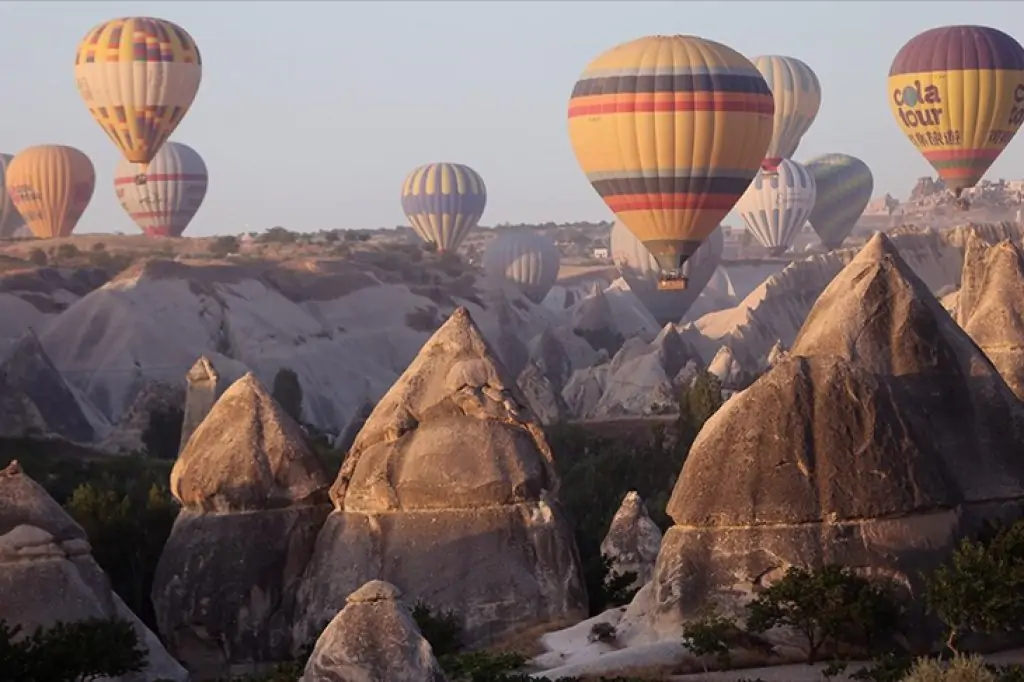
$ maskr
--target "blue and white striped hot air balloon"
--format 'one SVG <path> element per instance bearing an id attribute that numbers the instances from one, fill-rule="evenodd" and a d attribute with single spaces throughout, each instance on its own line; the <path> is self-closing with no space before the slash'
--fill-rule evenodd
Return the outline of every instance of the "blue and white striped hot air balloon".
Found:
<path id="1" fill-rule="evenodd" d="M 402 207 L 414 230 L 425 242 L 435 244 L 439 252 L 455 251 L 470 230 L 476 226 L 485 209 L 487 195 L 484 181 L 478 173 L 466 165 L 454 163 L 435 163 L 417 167 L 406 177 L 402 187 Z"/>
<path id="2" fill-rule="evenodd" d="M 814 179 L 804 166 L 784 158 L 774 171 L 760 170 L 735 207 L 735 211 L 743 220 L 747 229 L 768 251 L 771 256 L 779 256 L 791 246 L 794 239 L 806 222 L 815 202 L 816 192 Z"/>
<path id="3" fill-rule="evenodd" d="M 482 267 L 489 277 L 500 283 L 507 282 L 512 284 L 534 303 L 540 303 L 551 289 L 557 279 L 560 267 L 560 254 L 557 246 L 551 238 L 530 228 L 518 227 L 502 231 L 487 247 L 483 256 Z"/>

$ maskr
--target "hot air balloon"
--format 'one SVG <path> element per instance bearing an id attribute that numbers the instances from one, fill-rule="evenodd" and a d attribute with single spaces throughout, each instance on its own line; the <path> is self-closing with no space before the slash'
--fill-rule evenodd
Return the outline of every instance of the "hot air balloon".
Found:
<path id="1" fill-rule="evenodd" d="M 482 267 L 487 274 L 497 281 L 511 282 L 519 288 L 527 298 L 536 303 L 540 303 L 551 289 L 557 279 L 560 266 L 560 255 L 556 245 L 550 238 L 529 228 L 512 228 L 501 232 L 486 248 L 482 261 Z"/>
<path id="2" fill-rule="evenodd" d="M 94 165 L 84 153 L 72 147 L 60 145 L 42 145 L 27 148 L 18 153 L 8 165 L 5 180 L 6 188 L 17 209 L 35 236 L 42 239 L 69 236 L 91 200 L 95 185 Z"/>
<path id="3" fill-rule="evenodd" d="M 194 101 L 200 83 L 202 70 L 200 54 L 194 40 L 183 28 L 169 21 L 146 17 L 129 17 L 110 20 L 92 29 L 79 44 L 75 61 L 75 75 L 78 89 L 90 113 L 121 151 L 125 159 L 133 163 L 148 164 L 180 123 Z"/>
<path id="4" fill-rule="evenodd" d="M 23 219 L 16 209 L 12 200 L 6 191 L 0 191 L 0 238 L 10 238 L 24 223 Z M 13 156 L 9 154 L 0 154 L 0 189 L 5 185 L 6 170 Z"/>
<path id="5" fill-rule="evenodd" d="M 806 169 L 814 179 L 816 199 L 808 220 L 826 248 L 837 249 L 851 232 L 870 200 L 873 192 L 873 176 L 867 165 L 861 160 L 849 155 L 832 153 L 817 157 L 804 164 Z"/>
<path id="6" fill-rule="evenodd" d="M 773 135 L 761 167 L 770 170 L 774 169 L 782 159 L 792 158 L 802 138 L 815 119 L 821 105 L 821 88 L 817 76 L 807 64 L 797 58 L 775 55 L 754 57 L 752 62 L 765 79 L 774 96 Z"/>
<path id="7" fill-rule="evenodd" d="M 201 205 L 207 191 L 208 179 L 206 166 L 199 154 L 188 146 L 177 142 L 166 142 L 144 172 L 139 164 L 133 164 L 123 159 L 119 163 L 115 172 L 114 184 L 116 195 L 123 208 L 144 233 L 151 236 L 163 236 L 180 237 Z M 141 174 L 145 176 L 147 182 L 140 184 L 135 179 Z"/>
<path id="8" fill-rule="evenodd" d="M 815 202 L 815 181 L 805 167 L 791 160 L 783 159 L 775 171 L 761 170 L 736 205 L 736 211 L 743 219 L 749 232 L 774 256 L 779 256 L 791 246 L 794 238 L 806 222 Z"/>
<path id="9" fill-rule="evenodd" d="M 768 84 L 748 59 L 725 45 L 693 36 L 650 36 L 625 43 L 609 50 L 590 63 L 574 87 L 569 105 L 569 134 L 578 161 L 597 193 L 657 260 L 662 270 L 660 288 L 684 288 L 687 283 L 680 270 L 735 204 L 756 173 L 771 139 L 774 104 Z"/>
<path id="10" fill-rule="evenodd" d="M 1024 121 L 1024 49 L 1015 39 L 999 30 L 981 26 L 948 26 L 928 30 L 911 39 L 897 54 L 891 66 L 888 81 L 888 99 L 898 126 L 938 172 L 946 187 L 959 199 L 963 189 L 974 186 L 1008 144 Z M 958 201 L 959 207 L 967 209 L 966 201 Z"/>
<path id="11" fill-rule="evenodd" d="M 402 187 L 402 207 L 414 230 L 425 242 L 435 244 L 439 252 L 455 251 L 469 231 L 476 226 L 485 209 L 487 196 L 485 184 L 480 175 L 468 166 L 455 163 L 435 163 L 417 167 L 406 177 Z"/>
<path id="12" fill-rule="evenodd" d="M 693 256 L 683 265 L 683 273 L 690 282 L 685 290 L 662 290 L 657 287 L 661 272 L 657 262 L 646 248 L 621 221 L 616 221 L 611 231 L 610 248 L 612 257 L 620 273 L 635 294 L 659 324 L 678 323 L 708 283 L 719 265 L 724 247 L 724 238 L 720 227 L 714 230 Z"/>

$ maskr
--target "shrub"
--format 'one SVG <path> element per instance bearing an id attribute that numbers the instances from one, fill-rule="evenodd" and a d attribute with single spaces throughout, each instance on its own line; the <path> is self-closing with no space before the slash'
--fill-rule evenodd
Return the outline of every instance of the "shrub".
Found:
<path id="1" fill-rule="evenodd" d="M 276 374 L 273 383 L 272 396 L 280 405 L 285 412 L 297 422 L 301 423 L 303 398 L 302 388 L 297 374 L 289 368 L 280 368 Z"/>
<path id="2" fill-rule="evenodd" d="M 238 252 L 240 245 L 239 240 L 234 236 L 220 236 L 209 245 L 208 252 L 217 257 L 223 257 L 229 254 Z"/>
<path id="3" fill-rule="evenodd" d="M 761 632 L 780 626 L 792 628 L 805 638 L 808 649 L 807 663 L 814 663 L 823 645 L 851 644 L 866 648 L 885 641 L 895 633 L 901 612 L 900 606 L 893 598 L 889 590 L 853 573 L 850 569 L 835 565 L 827 565 L 814 571 L 792 566 L 782 578 L 761 592 L 748 606 L 747 629 L 753 632 Z"/>
<path id="4" fill-rule="evenodd" d="M 941 567 L 925 578 L 926 586 L 926 600 L 929 612 L 937 616 L 947 627 L 946 646 L 955 654 L 957 637 L 969 632 L 988 634 L 1003 632 L 1019 632 L 1024 626 L 1024 520 L 997 530 L 989 537 L 976 540 L 964 539 L 955 551 L 950 564 Z"/>
<path id="5" fill-rule="evenodd" d="M 125 621 L 92 619 L 73 623 L 58 623 L 48 629 L 39 628 L 32 634 L 15 641 L 21 633 L 21 626 L 10 626 L 0 619 L 0 672 L 5 680 L 16 680 L 20 682 L 85 682 L 104 677 L 113 677 L 141 671 L 147 664 L 147 653 L 140 648 L 135 630 L 131 624 Z"/>
<path id="6" fill-rule="evenodd" d="M 686 623 L 683 628 L 683 645 L 691 652 L 698 657 L 711 656 L 715 657 L 719 666 L 724 668 L 730 664 L 730 650 L 727 639 L 736 628 L 733 622 L 729 619 L 716 614 L 708 614 L 698 619 Z"/>
<path id="7" fill-rule="evenodd" d="M 704 424 L 723 404 L 721 383 L 715 376 L 707 372 L 701 372 L 695 379 L 692 385 L 685 390 L 681 392 L 679 404 L 680 428 L 688 430 L 694 437 L 700 431 Z"/>
<path id="8" fill-rule="evenodd" d="M 413 618 L 425 639 L 430 643 L 437 657 L 457 653 L 461 648 L 461 627 L 458 617 L 454 612 L 448 611 L 435 615 L 427 604 L 421 601 L 417 601 L 412 611 Z"/>
<path id="9" fill-rule="evenodd" d="M 150 413 L 148 425 L 141 435 L 141 439 L 148 455 L 159 459 L 170 460 L 176 459 L 180 443 L 184 418 L 183 409 L 168 406 L 161 409 L 154 410 Z"/>
<path id="10" fill-rule="evenodd" d="M 74 245 L 69 243 L 61 243 L 56 249 L 56 255 L 60 260 L 71 259 L 78 257 L 81 253 L 79 249 Z"/>
<path id="11" fill-rule="evenodd" d="M 28 257 L 29 262 L 37 266 L 44 266 L 48 264 L 48 256 L 41 248 L 34 248 L 29 252 Z"/>

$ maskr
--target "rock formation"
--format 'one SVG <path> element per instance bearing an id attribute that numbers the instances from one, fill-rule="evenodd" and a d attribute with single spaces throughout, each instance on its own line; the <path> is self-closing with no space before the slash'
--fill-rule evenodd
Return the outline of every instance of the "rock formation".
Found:
<path id="1" fill-rule="evenodd" d="M 188 677 L 184 669 L 170 656 L 157 639 L 111 589 L 107 576 L 91 556 L 91 548 L 84 532 L 42 488 L 22 472 L 16 461 L 0 471 L 0 619 L 11 625 L 19 625 L 29 634 L 39 627 L 52 627 L 57 621 L 75 622 L 92 618 L 125 620 L 133 624 L 140 646 L 148 651 L 148 666 L 144 672 L 122 678 L 124 682 L 164 680 L 185 681 Z"/>
<path id="2" fill-rule="evenodd" d="M 1018 247 L 1008 240 L 990 247 L 977 240 L 968 243 L 958 304 L 958 317 L 964 329 L 985 353 L 1018 398 L 1024 399 L 1024 297 L 1024 257 Z"/>
<path id="3" fill-rule="evenodd" d="M 345 607 L 336 615 L 318 639 L 300 682 L 446 682 L 446 677 L 437 662 L 430 645 L 423 637 L 406 606 L 400 601 L 401 593 L 394 585 L 373 579 L 348 596 Z"/>
<path id="4" fill-rule="evenodd" d="M 185 399 L 185 391 L 178 385 L 173 386 L 164 382 L 150 379 L 144 381 L 131 406 L 113 430 L 100 444 L 100 449 L 113 453 L 146 452 L 150 457 L 166 459 L 172 459 L 177 453 L 176 449 L 166 452 L 152 451 L 153 442 L 147 443 L 147 434 L 152 434 L 155 440 L 164 441 L 165 435 L 176 427 L 175 422 L 181 415 Z M 167 447 L 176 448 L 176 443 Z"/>
<path id="5" fill-rule="evenodd" d="M 223 377 L 215 365 L 216 361 L 203 354 L 186 374 L 187 389 L 185 398 L 184 415 L 179 453 L 184 449 L 190 437 L 206 417 L 218 399 L 238 377 L 234 371 L 226 371 Z M 233 365 L 228 369 L 236 371 L 236 362 L 216 363 Z"/>
<path id="6" fill-rule="evenodd" d="M 595 349 L 599 350 L 603 349 L 611 355 L 615 354 L 623 344 L 624 339 L 616 324 L 614 315 L 607 297 L 604 292 L 600 290 L 593 295 L 582 300 L 573 310 L 573 329 L 576 334 L 584 339 Z"/>
<path id="7" fill-rule="evenodd" d="M 518 376 L 516 382 L 517 386 L 526 400 L 528 406 L 537 418 L 540 423 L 545 425 L 557 423 L 563 419 L 567 413 L 567 408 L 560 393 L 534 362 L 530 361 Z"/>
<path id="8" fill-rule="evenodd" d="M 728 605 L 793 565 L 818 565 L 829 561 L 864 568 L 916 587 L 920 574 L 948 555 L 957 539 L 987 518 L 1016 515 L 1024 498 L 1024 461 L 1019 456 L 1019 441 L 1024 434 L 1022 408 L 983 353 L 955 323 L 885 237 L 877 234 L 821 295 L 787 356 L 753 384 L 727 402 L 705 425 L 693 445 L 666 509 L 675 525 L 666 533 L 650 590 L 639 595 L 630 609 L 649 612 L 655 627 L 667 634 L 708 601 Z"/>
<path id="9" fill-rule="evenodd" d="M 722 346 L 709 364 L 707 369 L 708 373 L 716 377 L 723 388 L 731 390 L 740 390 L 746 387 L 751 381 L 751 373 L 741 363 L 729 346 Z"/>
<path id="10" fill-rule="evenodd" d="M 335 507 L 322 530 L 299 595 L 295 642 L 311 641 L 344 604 L 348 594 L 372 579 L 386 580 L 400 587 L 412 603 L 421 599 L 435 609 L 454 611 L 471 641 L 485 641 L 542 623 L 583 616 L 585 600 L 575 546 L 557 502 L 558 481 L 544 436 L 523 397 L 463 307 L 458 309 L 423 347 L 419 355 L 378 404 L 353 445 L 330 493 Z"/>
<path id="11" fill-rule="evenodd" d="M 295 590 L 312 550 L 317 533 L 329 510 L 327 494 L 329 482 L 318 460 L 305 443 L 300 426 L 287 415 L 252 374 L 244 375 L 221 396 L 179 456 L 171 475 L 171 491 L 182 507 L 157 567 L 152 596 L 160 630 L 171 651 L 201 680 L 257 671 L 263 665 L 291 658 L 291 624 Z"/>
<path id="12" fill-rule="evenodd" d="M 0 435 L 11 437 L 54 435 L 76 442 L 90 442 L 97 434 L 85 412 L 86 407 L 50 360 L 33 331 L 27 331 L 11 350 L 0 366 Z"/>
<path id="13" fill-rule="evenodd" d="M 650 519 L 645 504 L 636 491 L 629 491 L 613 518 L 609 530 L 600 547 L 601 553 L 613 559 L 611 571 L 620 575 L 632 572 L 637 576 L 632 587 L 639 587 L 647 583 L 651 578 L 662 540 L 662 533 L 655 523 Z"/>

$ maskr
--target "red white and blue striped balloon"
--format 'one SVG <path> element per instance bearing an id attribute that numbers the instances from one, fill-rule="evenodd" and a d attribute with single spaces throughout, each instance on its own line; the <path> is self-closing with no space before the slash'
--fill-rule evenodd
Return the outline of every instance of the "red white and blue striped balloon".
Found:
<path id="1" fill-rule="evenodd" d="M 455 251 L 470 230 L 476 226 L 485 209 L 487 197 L 486 187 L 480 175 L 468 166 L 455 163 L 435 163 L 417 167 L 403 181 L 401 197 L 402 207 L 414 230 L 425 242 L 435 244 L 440 252 Z"/>
<path id="2" fill-rule="evenodd" d="M 152 236 L 180 237 L 202 204 L 208 188 L 208 175 L 206 166 L 199 154 L 189 146 L 176 142 L 166 142 L 144 170 L 142 166 L 121 159 L 115 172 L 114 185 L 119 202 L 132 219 L 145 234 Z"/>

